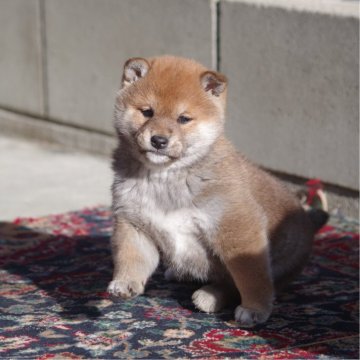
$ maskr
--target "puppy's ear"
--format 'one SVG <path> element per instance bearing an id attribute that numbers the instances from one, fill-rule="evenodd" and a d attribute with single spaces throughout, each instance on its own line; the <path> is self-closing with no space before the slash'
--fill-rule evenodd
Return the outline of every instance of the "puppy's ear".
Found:
<path id="1" fill-rule="evenodd" d="M 150 66 L 147 60 L 143 58 L 132 58 L 128 60 L 127 60 L 124 66 L 124 70 L 122 80 L 122 86 L 124 87 L 131 84 L 144 77 L 147 73 L 150 67 Z"/>
<path id="2" fill-rule="evenodd" d="M 223 75 L 220 73 L 212 71 L 207 71 L 203 73 L 202 73 L 200 77 L 202 87 L 206 92 L 210 92 L 211 94 L 215 96 L 219 96 L 226 88 L 227 84 L 227 78 Z"/>

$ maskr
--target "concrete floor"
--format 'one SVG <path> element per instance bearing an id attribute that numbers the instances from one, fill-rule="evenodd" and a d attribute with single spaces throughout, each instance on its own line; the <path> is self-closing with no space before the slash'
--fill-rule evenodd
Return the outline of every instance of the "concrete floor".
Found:
<path id="1" fill-rule="evenodd" d="M 110 204 L 110 189 L 112 178 L 112 173 L 110 167 L 110 158 L 97 157 L 81 153 L 70 152 L 53 145 L 30 142 L 25 140 L 0 136 L 0 220 L 11 220 L 17 217 L 38 216 L 76 210 L 89 206 Z"/>
<path id="2" fill-rule="evenodd" d="M 23 139 L 0 136 L 0 220 L 11 220 L 17 217 L 33 217 L 64 212 L 99 205 L 110 205 L 110 190 L 112 179 L 112 172 L 110 166 L 111 158 L 91 155 L 70 150 L 65 150 L 63 146 L 29 141 Z M 328 191 L 327 193 L 330 211 L 336 211 L 348 216 L 359 218 L 359 198 L 355 196 Z M 290 187 L 296 190 L 300 187 L 289 182 Z"/>

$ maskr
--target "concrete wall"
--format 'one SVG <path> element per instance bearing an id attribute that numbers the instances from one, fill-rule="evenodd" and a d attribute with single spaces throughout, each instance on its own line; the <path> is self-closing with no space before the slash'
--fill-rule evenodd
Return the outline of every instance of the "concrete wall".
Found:
<path id="1" fill-rule="evenodd" d="M 40 115 L 44 115 L 44 100 L 42 50 L 41 43 L 41 31 L 40 10 L 38 0 L 0 0 L 0 106 L 10 107 L 22 111 L 34 113 Z"/>
<path id="2" fill-rule="evenodd" d="M 282 172 L 307 177 L 317 176 L 328 182 L 358 190 L 358 49 L 358 3 L 347 0 L 134 0 L 0 0 L 0 131 L 60 142 L 96 152 L 106 152 L 113 146 L 112 113 L 114 94 L 119 85 L 123 62 L 131 56 L 150 56 L 167 53 L 194 58 L 212 68 L 220 70 L 229 77 L 228 133 L 239 149 L 260 165 Z"/>
<path id="3" fill-rule="evenodd" d="M 221 62 L 219 68 L 231 78 L 229 93 L 229 116 L 228 129 L 232 139 L 242 150 L 259 163 L 267 167 L 293 174 L 308 177 L 318 176 L 325 180 L 353 188 L 358 187 L 359 137 L 359 79 L 358 75 L 359 57 L 359 19 L 342 13 L 331 14 L 318 11 L 296 11 L 284 7 L 255 5 L 246 1 L 228 2 L 221 3 L 221 40 L 220 46 Z"/>

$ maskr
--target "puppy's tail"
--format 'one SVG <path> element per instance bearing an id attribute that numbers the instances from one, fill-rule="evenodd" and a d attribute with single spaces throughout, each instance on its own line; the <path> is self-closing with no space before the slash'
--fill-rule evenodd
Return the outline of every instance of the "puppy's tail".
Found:
<path id="1" fill-rule="evenodd" d="M 326 224 L 329 218 L 329 213 L 321 209 L 313 208 L 311 208 L 305 211 L 308 215 L 313 226 L 314 233 L 315 232 L 316 232 Z"/>
<path id="2" fill-rule="evenodd" d="M 306 182 L 306 187 L 298 192 L 297 195 L 304 209 L 308 215 L 313 228 L 313 231 L 316 232 L 323 226 L 326 224 L 329 218 L 328 209 L 328 203 L 326 195 L 323 190 L 323 186 L 322 182 L 318 179 L 311 179 Z"/>

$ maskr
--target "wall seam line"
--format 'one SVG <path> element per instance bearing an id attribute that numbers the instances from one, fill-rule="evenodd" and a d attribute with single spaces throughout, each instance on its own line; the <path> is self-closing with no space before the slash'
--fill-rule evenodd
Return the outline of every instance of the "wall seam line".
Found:
<path id="1" fill-rule="evenodd" d="M 40 16 L 40 30 L 41 48 L 42 74 L 42 78 L 43 98 L 44 96 L 43 105 L 44 117 L 49 117 L 49 97 L 48 74 L 48 67 L 47 46 L 46 25 L 45 4 L 45 0 L 39 0 Z"/>

